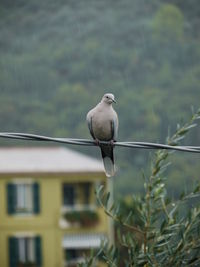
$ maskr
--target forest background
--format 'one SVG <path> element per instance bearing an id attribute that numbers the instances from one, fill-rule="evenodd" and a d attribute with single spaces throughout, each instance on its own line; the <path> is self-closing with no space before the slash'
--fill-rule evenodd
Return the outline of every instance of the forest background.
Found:
<path id="1" fill-rule="evenodd" d="M 178 122 L 182 123 L 191 117 L 192 107 L 196 109 L 200 107 L 200 6 L 197 0 L 186 1 L 178 0 L 122 0 L 81 1 L 67 0 L 25 1 L 0 0 L 0 119 L 1 131 L 24 132 L 60 137 L 90 138 L 85 119 L 88 110 L 98 103 L 104 93 L 109 92 L 114 93 L 117 101 L 115 108 L 118 113 L 120 123 L 118 141 L 144 141 L 164 143 L 169 132 L 174 132 Z M 115 153 L 118 171 L 114 180 L 115 196 L 126 195 L 134 192 L 141 193 L 143 183 L 142 174 L 148 173 L 151 157 L 148 150 L 116 148 Z M 170 156 L 174 166 L 169 168 L 167 181 L 170 193 L 175 196 L 194 183 L 199 179 L 200 167 L 200 155 L 180 152 Z M 194 145 L 200 145 L 200 127 L 197 127 L 181 144 Z M 6 140 L 0 139 L 0 145 L 38 145 L 38 143 Z M 100 158 L 100 153 L 96 148 L 71 147 L 80 151 Z"/>

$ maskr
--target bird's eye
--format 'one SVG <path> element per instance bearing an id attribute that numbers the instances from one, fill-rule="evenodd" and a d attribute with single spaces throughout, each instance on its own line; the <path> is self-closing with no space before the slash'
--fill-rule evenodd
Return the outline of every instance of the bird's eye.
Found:
<path id="1" fill-rule="evenodd" d="M 107 95 L 106 98 L 109 98 Z"/>

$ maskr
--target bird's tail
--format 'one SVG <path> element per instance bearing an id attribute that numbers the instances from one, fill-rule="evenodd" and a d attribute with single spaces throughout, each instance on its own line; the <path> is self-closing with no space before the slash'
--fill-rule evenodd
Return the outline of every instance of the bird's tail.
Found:
<path id="1" fill-rule="evenodd" d="M 111 177 L 114 176 L 115 172 L 114 156 L 113 151 L 113 146 L 107 145 L 101 145 L 101 152 L 104 165 L 105 171 L 107 177 Z"/>

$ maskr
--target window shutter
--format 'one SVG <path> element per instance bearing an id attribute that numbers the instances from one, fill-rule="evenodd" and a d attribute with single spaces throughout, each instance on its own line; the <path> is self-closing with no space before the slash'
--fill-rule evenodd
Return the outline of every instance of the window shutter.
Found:
<path id="1" fill-rule="evenodd" d="M 16 203 L 16 185 L 11 183 L 10 183 L 8 184 L 7 185 L 7 208 L 8 214 L 13 214 L 15 213 Z"/>
<path id="2" fill-rule="evenodd" d="M 17 267 L 18 263 L 19 256 L 18 253 L 18 239 L 14 237 L 10 237 L 9 240 L 9 266 L 12 267 Z"/>
<path id="3" fill-rule="evenodd" d="M 40 236 L 36 236 L 35 239 L 35 248 L 36 258 L 35 256 L 36 260 L 36 264 L 38 267 L 42 265 L 42 249 L 41 242 L 41 238 Z"/>
<path id="4" fill-rule="evenodd" d="M 75 186 L 70 184 L 64 184 L 63 187 L 63 199 L 64 205 L 71 205 L 71 206 L 75 204 Z"/>
<path id="5" fill-rule="evenodd" d="M 40 189 L 39 191 L 40 188 L 38 183 L 34 183 L 33 186 L 33 202 L 34 206 L 33 204 L 34 213 L 36 214 L 40 213 L 40 191 L 39 193 Z"/>

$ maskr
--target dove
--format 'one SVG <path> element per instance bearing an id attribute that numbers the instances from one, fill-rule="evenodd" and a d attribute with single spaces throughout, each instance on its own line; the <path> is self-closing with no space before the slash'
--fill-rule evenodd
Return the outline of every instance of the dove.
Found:
<path id="1" fill-rule="evenodd" d="M 100 147 L 106 175 L 108 177 L 114 176 L 115 172 L 114 156 L 113 152 L 114 146 L 114 142 L 116 142 L 118 131 L 118 118 L 117 114 L 113 108 L 112 105 L 113 102 L 116 103 L 114 95 L 110 93 L 106 93 L 102 98 L 101 102 L 95 107 L 89 111 L 86 118 L 89 130 L 92 137 Z M 98 141 L 109 141 L 109 144 L 102 144 Z"/>

